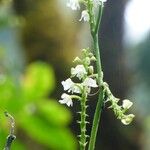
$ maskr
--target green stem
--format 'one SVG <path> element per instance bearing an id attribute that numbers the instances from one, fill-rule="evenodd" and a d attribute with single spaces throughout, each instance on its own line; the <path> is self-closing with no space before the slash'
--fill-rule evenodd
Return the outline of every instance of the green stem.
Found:
<path id="1" fill-rule="evenodd" d="M 89 23 L 90 21 L 90 26 L 91 34 L 95 33 L 94 32 L 95 26 L 95 17 L 93 13 L 93 7 L 91 1 L 92 0 L 88 0 L 87 3 L 87 8 L 89 15 L 90 19 Z"/>
<path id="2" fill-rule="evenodd" d="M 98 75 L 98 82 L 100 87 L 100 91 L 97 104 L 94 116 L 92 128 L 91 133 L 89 145 L 88 150 L 94 150 L 95 146 L 96 139 L 98 128 L 100 121 L 101 114 L 103 102 L 103 90 L 102 83 L 103 81 L 102 77 L 103 79 L 102 70 L 101 59 L 99 46 L 98 33 L 101 20 L 102 16 L 103 9 L 103 5 L 101 5 L 99 9 L 99 12 L 98 17 L 96 23 L 95 30 L 94 28 L 94 33 L 92 32 L 93 30 L 91 30 L 92 35 L 94 44 L 94 50 L 96 57 L 97 61 L 96 64 Z"/>
<path id="3" fill-rule="evenodd" d="M 96 23 L 95 30 L 95 34 L 97 34 L 99 30 L 102 17 L 103 11 L 103 7 L 104 9 L 103 5 L 100 5 L 99 8 L 99 10 Z"/>
<path id="4" fill-rule="evenodd" d="M 80 139 L 80 143 L 79 141 L 80 145 L 80 150 L 85 150 L 87 142 L 86 141 L 86 136 L 87 138 L 86 133 L 86 115 L 87 117 L 86 111 L 87 105 L 86 107 L 87 95 L 85 89 L 82 95 L 81 106 L 81 115 L 80 128 L 81 132 Z"/>
<path id="5" fill-rule="evenodd" d="M 103 102 L 103 92 L 101 91 L 99 95 L 99 96 L 96 108 L 93 122 L 91 134 L 90 139 L 88 150 L 94 150 L 95 146 L 96 138 L 99 124 L 101 115 L 102 108 Z"/>
<path id="6" fill-rule="evenodd" d="M 98 76 L 98 80 L 99 86 L 101 84 L 102 76 L 102 70 L 101 59 L 99 47 L 98 34 L 98 33 L 94 35 L 93 36 L 94 47 L 94 51 L 97 61 L 96 60 L 96 65 Z"/>

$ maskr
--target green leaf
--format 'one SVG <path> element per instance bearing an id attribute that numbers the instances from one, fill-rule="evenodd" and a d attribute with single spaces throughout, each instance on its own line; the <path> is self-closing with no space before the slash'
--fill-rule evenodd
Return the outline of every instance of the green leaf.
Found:
<path id="1" fill-rule="evenodd" d="M 16 87 L 15 86 L 10 78 L 7 77 L 9 76 L 1 75 L 0 82 L 0 100 L 1 98 L 0 103 L 1 108 L 4 108 L 7 104 L 9 101 L 9 100 L 14 98 L 14 95 L 16 91 Z"/>
<path id="2" fill-rule="evenodd" d="M 60 150 L 76 150 L 76 145 L 78 145 L 74 142 L 76 141 L 72 134 L 67 128 L 54 126 L 50 124 L 49 124 L 44 120 L 42 120 L 39 116 L 35 116 L 35 115 L 33 116 L 25 116 L 20 120 L 21 126 L 25 131 L 28 135 L 36 141 L 40 143 L 45 145 L 51 149 Z"/>
<path id="3" fill-rule="evenodd" d="M 27 147 L 23 144 L 24 143 L 16 138 L 13 142 L 11 148 L 11 150 L 27 150 Z"/>
<path id="4" fill-rule="evenodd" d="M 54 72 L 52 68 L 48 64 L 40 62 L 36 62 L 29 65 L 27 69 L 24 77 L 22 83 L 23 90 L 26 97 L 31 100 L 36 100 L 42 97 L 46 96 L 51 93 L 53 89 L 54 90 L 55 83 Z"/>
<path id="5" fill-rule="evenodd" d="M 8 76 L 5 75 L 1 75 L 0 82 L 0 106 L 5 112 L 5 109 L 10 111 L 12 112 L 16 112 L 20 111 L 20 110 L 23 106 L 25 102 L 22 97 L 23 95 L 19 85 L 16 85 L 13 79 Z"/>
<path id="6" fill-rule="evenodd" d="M 50 123 L 57 126 L 63 126 L 68 125 L 72 118 L 71 119 L 71 115 L 70 111 L 63 106 L 58 103 L 57 101 L 51 100 L 43 100 L 39 102 L 38 101 L 37 105 L 39 112 L 43 117 L 49 121 L 49 123 Z"/>

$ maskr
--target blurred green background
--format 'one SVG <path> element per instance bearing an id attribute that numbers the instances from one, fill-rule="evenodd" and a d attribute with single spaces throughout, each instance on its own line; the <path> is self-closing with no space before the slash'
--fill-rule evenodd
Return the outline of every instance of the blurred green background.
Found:
<path id="1" fill-rule="evenodd" d="M 79 117 L 76 112 L 79 110 L 79 104 L 75 103 L 73 108 L 70 109 L 58 103 L 63 89 L 61 85 L 61 81 L 67 78 L 70 72 L 70 66 L 72 66 L 72 61 L 75 56 L 80 54 L 80 49 L 91 46 L 91 39 L 89 35 L 88 26 L 86 23 L 78 22 L 80 16 L 80 12 L 73 12 L 66 7 L 66 0 L 60 0 L 0 0 L 0 121 L 0 149 L 4 148 L 5 140 L 9 131 L 8 120 L 4 117 L 3 113 L 6 109 L 10 114 L 14 116 L 16 123 L 16 134 L 17 138 L 13 144 L 12 150 L 77 150 L 78 146 L 76 137 L 79 133 L 79 127 L 76 121 Z M 125 34 L 131 32 L 127 26 L 127 9 L 129 2 L 137 0 L 126 1 L 114 0 L 108 0 L 105 9 L 100 32 L 102 55 L 102 62 L 104 70 L 105 80 L 109 83 L 114 95 L 123 99 L 129 97 L 134 103 L 134 108 L 130 111 L 136 115 L 134 122 L 129 126 L 123 126 L 107 108 L 103 110 L 101 123 L 95 150 L 150 150 L 150 112 L 149 108 L 150 86 L 150 62 L 149 58 L 150 54 L 150 33 L 147 31 L 144 36 L 135 42 L 134 37 Z M 89 104 L 88 114 L 90 114 L 89 121 L 92 122 L 94 112 L 96 103 L 96 96 Z M 90 133 L 92 123 L 88 125 L 88 133 Z M 131 20 L 135 20 L 138 14 L 135 14 Z"/>

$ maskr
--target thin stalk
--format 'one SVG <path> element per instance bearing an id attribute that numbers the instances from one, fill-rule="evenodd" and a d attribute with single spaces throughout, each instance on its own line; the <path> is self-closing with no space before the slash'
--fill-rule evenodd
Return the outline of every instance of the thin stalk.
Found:
<path id="1" fill-rule="evenodd" d="M 92 4 L 90 0 L 88 0 L 87 3 L 87 8 L 89 15 L 90 19 L 89 23 L 90 21 L 90 26 L 91 34 L 93 34 L 95 29 L 95 17 L 93 13 L 93 8 Z"/>
<path id="2" fill-rule="evenodd" d="M 95 29 L 95 34 L 97 34 L 99 30 L 101 21 L 102 20 L 102 16 L 104 7 L 103 5 L 100 5 L 99 8 L 97 19 Z"/>
<path id="3" fill-rule="evenodd" d="M 14 118 L 7 112 L 5 112 L 5 116 L 9 118 L 11 127 L 10 128 L 10 132 L 7 138 L 4 150 L 10 150 L 11 148 L 12 143 L 16 138 L 15 134 L 14 136 L 14 131 L 15 123 Z"/>
<path id="4" fill-rule="evenodd" d="M 88 150 L 94 150 L 95 149 L 95 145 L 97 133 L 100 120 L 102 108 L 103 102 L 103 92 L 101 91 L 99 95 L 98 101 L 97 104 L 95 113 L 93 122 L 91 134 L 90 139 Z"/>
<path id="5" fill-rule="evenodd" d="M 86 115 L 87 117 L 86 111 L 87 105 L 86 107 L 87 95 L 84 89 L 84 92 L 82 96 L 81 105 L 81 115 L 80 128 L 81 132 L 80 139 L 80 143 L 79 141 L 80 145 L 80 150 L 85 150 L 87 142 L 86 141 L 86 136 L 87 138 L 86 133 Z"/>
<path id="6" fill-rule="evenodd" d="M 103 83 L 102 78 L 103 78 L 102 71 L 101 58 L 99 45 L 98 34 L 99 28 L 101 21 L 103 9 L 103 5 L 101 5 L 99 9 L 98 17 L 96 21 L 96 25 L 94 31 L 96 31 L 92 34 L 94 45 L 94 50 L 97 61 L 96 64 L 98 75 L 98 82 L 100 87 L 100 91 L 97 104 L 94 116 L 92 128 L 91 133 L 89 145 L 88 150 L 94 150 L 95 146 L 96 139 L 98 128 L 100 121 L 102 108 L 103 102 L 103 94 L 102 81 Z"/>

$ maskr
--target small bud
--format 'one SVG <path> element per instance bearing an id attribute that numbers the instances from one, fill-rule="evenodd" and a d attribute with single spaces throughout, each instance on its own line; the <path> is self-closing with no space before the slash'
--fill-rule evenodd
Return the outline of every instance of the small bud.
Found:
<path id="1" fill-rule="evenodd" d="M 72 61 L 75 63 L 81 63 L 81 59 L 78 57 L 77 57 Z"/>
<path id="2" fill-rule="evenodd" d="M 89 68 L 89 73 L 92 74 L 94 73 L 94 69 L 93 66 L 89 66 L 88 70 Z"/>
<path id="3" fill-rule="evenodd" d="M 93 53 L 89 53 L 89 57 L 92 57 L 93 55 Z"/>
<path id="4" fill-rule="evenodd" d="M 136 115 L 130 114 L 125 116 L 124 116 L 122 120 L 121 118 L 121 122 L 125 125 L 126 125 L 130 124 L 135 116 Z"/>
<path id="5" fill-rule="evenodd" d="M 85 63 L 88 65 L 90 65 L 90 58 L 88 57 L 85 58 Z"/>
<path id="6" fill-rule="evenodd" d="M 93 55 L 91 58 L 91 61 L 96 61 L 96 59 Z"/>
<path id="7" fill-rule="evenodd" d="M 87 53 L 87 49 L 82 49 L 82 53 L 85 54 Z"/>

